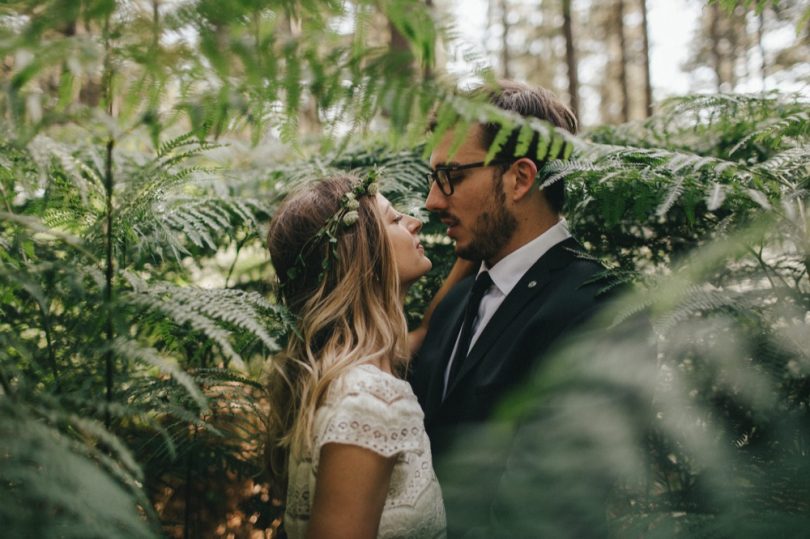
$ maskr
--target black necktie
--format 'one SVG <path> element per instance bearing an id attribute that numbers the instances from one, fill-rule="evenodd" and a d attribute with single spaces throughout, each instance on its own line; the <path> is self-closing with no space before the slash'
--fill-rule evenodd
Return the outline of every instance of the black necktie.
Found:
<path id="1" fill-rule="evenodd" d="M 448 378 L 447 387 L 451 385 L 468 353 L 473 334 L 472 325 L 478 313 L 481 300 L 492 284 L 492 280 L 487 271 L 482 273 L 477 277 L 471 292 L 469 298 L 466 308 L 460 336 L 452 362 Z"/>

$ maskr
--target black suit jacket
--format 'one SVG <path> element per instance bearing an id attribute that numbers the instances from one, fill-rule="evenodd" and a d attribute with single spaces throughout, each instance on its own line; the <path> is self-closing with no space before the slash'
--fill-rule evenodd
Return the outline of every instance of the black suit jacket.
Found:
<path id="1" fill-rule="evenodd" d="M 508 393 L 529 376 L 552 346 L 595 313 L 603 302 L 606 282 L 598 277 L 606 270 L 600 264 L 576 255 L 584 249 L 572 238 L 554 246 L 529 269 L 506 298 L 478 338 L 447 391 L 446 399 L 442 400 L 444 371 L 460 330 L 466 302 L 475 278 L 467 278 L 454 287 L 436 309 L 430 321 L 428 332 L 418 356 L 414 361 L 411 377 L 412 386 L 425 413 L 425 424 L 431 443 L 436 469 L 444 493 L 451 537 L 464 535 L 459 531 L 484 526 L 508 452 L 508 438 L 496 434 L 498 426 L 486 421 Z M 476 439 L 476 444 L 492 444 L 491 450 L 475 452 L 486 455 L 486 462 L 464 460 L 464 448 L 453 446 L 462 432 L 465 440 Z"/>

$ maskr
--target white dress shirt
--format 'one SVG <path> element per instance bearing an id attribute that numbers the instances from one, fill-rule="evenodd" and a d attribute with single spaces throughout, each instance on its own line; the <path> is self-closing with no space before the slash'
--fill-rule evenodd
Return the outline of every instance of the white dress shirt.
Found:
<path id="1" fill-rule="evenodd" d="M 551 248 L 561 242 L 572 237 L 563 218 L 560 221 L 537 237 L 508 255 L 489 269 L 483 261 L 476 276 L 485 271 L 489 272 L 493 284 L 481 300 L 476 318 L 474 319 L 472 329 L 473 333 L 468 351 L 472 349 L 475 343 L 504 300 L 528 270 Z M 450 371 L 460 335 L 460 331 L 444 374 L 444 384 L 443 399 L 446 394 Z"/>

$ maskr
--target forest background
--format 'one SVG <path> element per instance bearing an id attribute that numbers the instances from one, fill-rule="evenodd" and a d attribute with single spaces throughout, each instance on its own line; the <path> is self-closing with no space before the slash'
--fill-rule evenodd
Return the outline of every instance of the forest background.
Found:
<path id="1" fill-rule="evenodd" d="M 808 526 L 810 491 L 810 244 L 808 214 L 810 108 L 807 101 L 810 8 L 795 0 L 690 1 L 700 18 L 687 55 L 698 94 L 665 98 L 650 78 L 650 40 L 646 0 L 491 0 L 487 5 L 488 33 L 482 44 L 464 44 L 459 7 L 448 1 L 229 0 L 17 1 L 0 4 L 0 523 L 4 537 L 277 537 L 282 507 L 264 473 L 261 452 L 267 413 L 263 379 L 294 321 L 277 302 L 263 236 L 278 200 L 302 182 L 336 171 L 384 167 L 383 190 L 396 204 L 426 220 L 422 235 L 435 270 L 409 292 L 406 311 L 414 324 L 452 261 L 452 249 L 424 209 L 426 156 L 441 133 L 485 118 L 547 141 L 538 152 L 557 154 L 554 145 L 569 141 L 574 153 L 547 166 L 540 181 L 568 183 L 566 217 L 574 233 L 616 278 L 635 287 L 604 319 L 621 329 L 641 311 L 652 321 L 654 333 L 617 330 L 605 336 L 583 336 L 544 360 L 531 380 L 501 407 L 497 425 L 529 425 L 523 438 L 544 458 L 528 463 L 522 478 L 504 478 L 514 512 L 513 533 L 524 536 L 576 536 L 579 522 L 604 522 L 615 536 L 799 536 Z M 507 116 L 453 92 L 460 85 L 505 76 L 552 88 L 587 119 L 580 137 L 571 137 L 544 124 Z M 497 435 L 472 432 L 462 459 L 486 458 Z M 436 136 L 425 139 L 427 119 L 436 113 Z"/>

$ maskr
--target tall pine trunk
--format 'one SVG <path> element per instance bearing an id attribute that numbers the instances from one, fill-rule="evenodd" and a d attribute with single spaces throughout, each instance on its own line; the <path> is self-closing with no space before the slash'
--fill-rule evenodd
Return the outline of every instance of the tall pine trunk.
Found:
<path id="1" fill-rule="evenodd" d="M 390 36 L 389 47 L 392 52 L 405 58 L 410 55 L 410 48 L 407 40 L 397 28 L 393 22 L 389 20 L 388 27 L 389 25 L 389 32 Z"/>
<path id="2" fill-rule="evenodd" d="M 568 80 L 568 90 L 570 106 L 576 116 L 579 117 L 579 89 L 576 53 L 573 32 L 573 25 L 571 9 L 571 0 L 562 0 L 563 26 L 566 48 L 566 57 Z"/>
<path id="3" fill-rule="evenodd" d="M 648 13 L 646 0 L 640 0 L 640 5 L 642 17 L 642 60 L 644 71 L 644 103 L 645 117 L 650 117 L 653 112 L 653 107 L 652 86 L 650 69 L 648 21 Z"/>
<path id="4" fill-rule="evenodd" d="M 763 43 L 765 28 L 764 9 L 757 14 L 757 32 L 756 36 L 758 49 L 760 56 L 760 66 L 761 88 L 762 92 L 766 91 L 767 66 L 766 53 Z"/>
<path id="5" fill-rule="evenodd" d="M 620 52 L 619 73 L 618 73 L 622 104 L 621 113 L 621 121 L 626 123 L 629 119 L 629 94 L 627 76 L 627 51 L 624 22 L 624 0 L 616 0 L 616 24 L 618 35 Z"/>
<path id="6" fill-rule="evenodd" d="M 502 33 L 501 55 L 502 71 L 503 77 L 507 79 L 511 78 L 511 73 L 509 68 L 510 62 L 510 53 L 508 43 L 508 28 L 509 30 L 508 15 L 509 11 L 508 0 L 501 0 L 500 6 Z"/>
<path id="7" fill-rule="evenodd" d="M 722 68 L 722 58 L 720 48 L 720 31 L 719 27 L 720 21 L 720 7 L 715 3 L 709 7 L 710 11 L 710 21 L 709 34 L 711 47 L 710 56 L 711 54 L 712 67 L 716 76 L 716 90 L 719 94 L 722 90 L 723 79 Z"/>
<path id="8" fill-rule="evenodd" d="M 106 404 L 104 418 L 105 427 L 110 430 L 112 421 L 111 411 L 113 399 L 114 383 L 114 355 L 112 346 L 115 336 L 113 318 L 114 253 L 113 228 L 113 191 L 114 187 L 113 166 L 113 155 L 115 144 L 114 131 L 110 130 L 106 146 L 104 182 L 105 200 L 105 282 L 103 294 L 105 321 L 104 334 L 107 348 L 104 353 L 105 373 L 105 398 Z M 106 103 L 106 112 L 111 120 L 114 113 L 113 71 L 111 35 L 111 16 L 107 15 L 104 25 L 103 36 L 104 41 L 103 80 L 103 93 Z"/>

